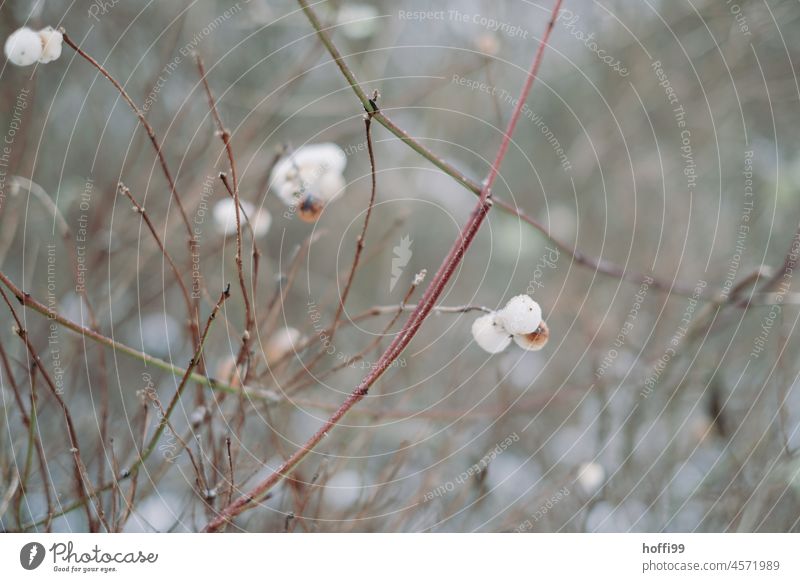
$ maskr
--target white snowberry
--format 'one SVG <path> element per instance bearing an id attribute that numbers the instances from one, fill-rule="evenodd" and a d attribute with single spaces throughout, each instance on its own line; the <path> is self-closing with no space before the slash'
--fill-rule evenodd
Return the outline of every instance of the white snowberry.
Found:
<path id="1" fill-rule="evenodd" d="M 269 230 L 272 219 L 270 214 L 266 209 L 262 208 L 256 210 L 249 202 L 240 200 L 240 212 L 239 214 L 242 231 L 246 233 L 247 227 L 247 223 L 245 215 L 249 218 L 253 231 L 254 236 L 258 238 L 265 235 Z M 236 224 L 236 207 L 233 198 L 226 198 L 221 200 L 214 206 L 213 215 L 216 226 L 221 233 L 226 236 L 230 236 L 235 235 L 237 231 Z"/>
<path id="2" fill-rule="evenodd" d="M 59 58 L 62 52 L 63 34 L 49 26 L 38 32 L 42 45 L 42 53 L 39 58 L 39 62 L 44 63 L 49 63 Z"/>
<path id="3" fill-rule="evenodd" d="M 526 334 L 519 334 L 513 336 L 515 343 L 520 347 L 528 351 L 537 351 L 542 349 L 547 343 L 549 339 L 549 329 L 546 323 L 542 321 L 536 331 Z"/>
<path id="4" fill-rule="evenodd" d="M 497 321 L 496 313 L 492 312 L 480 317 L 473 322 L 471 330 L 475 342 L 483 349 L 491 354 L 495 354 L 501 352 L 506 349 L 511 342 L 511 334 Z"/>
<path id="5" fill-rule="evenodd" d="M 498 312 L 498 320 L 509 333 L 515 335 L 528 334 L 536 331 L 542 321 L 542 313 L 539 304 L 529 296 L 524 294 L 513 297 L 506 305 L 503 309 Z"/>
<path id="6" fill-rule="evenodd" d="M 22 27 L 11 34 L 7 39 L 5 43 L 4 49 L 6 56 L 11 63 L 18 66 L 28 66 L 33 64 L 39 60 L 43 52 L 43 45 L 39 34 L 26 27 Z"/>
<path id="7" fill-rule="evenodd" d="M 285 204 L 293 206 L 310 195 L 315 199 L 325 204 L 329 202 L 344 191 L 345 184 L 343 173 L 347 163 L 346 154 L 338 145 L 331 143 L 321 143 L 301 147 L 278 162 L 273 170 L 271 177 L 271 188 Z"/>
<path id="8" fill-rule="evenodd" d="M 301 334 L 297 329 L 290 327 L 284 327 L 274 332 L 266 344 L 265 349 L 266 360 L 270 363 L 275 362 L 285 355 L 295 350 L 301 339 Z"/>
<path id="9" fill-rule="evenodd" d="M 598 463 L 594 462 L 582 463 L 578 469 L 577 481 L 585 493 L 590 496 L 594 495 L 602 486 L 605 481 L 606 475 L 605 469 Z"/>
<path id="10" fill-rule="evenodd" d="M 352 4 L 348 3 L 341 7 L 337 16 L 337 22 L 344 35 L 353 40 L 362 40 L 370 37 L 377 31 L 379 22 L 379 15 L 378 11 L 375 7 L 368 4 L 358 3 Z"/>

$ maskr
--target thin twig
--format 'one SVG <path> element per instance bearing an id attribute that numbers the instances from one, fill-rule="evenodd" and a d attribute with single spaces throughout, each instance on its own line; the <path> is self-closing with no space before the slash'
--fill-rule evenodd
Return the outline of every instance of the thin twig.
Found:
<path id="1" fill-rule="evenodd" d="M 232 181 L 232 195 L 234 200 L 236 225 L 236 252 L 235 261 L 237 269 L 237 274 L 245 309 L 245 330 L 242 336 L 242 344 L 239 356 L 237 358 L 237 366 L 249 359 L 249 347 L 254 325 L 254 318 L 243 269 L 242 246 L 242 236 L 238 174 L 232 147 L 230 133 L 224 125 L 218 110 L 216 102 L 209 86 L 204 65 L 200 56 L 196 54 L 195 58 L 198 69 L 208 100 L 210 109 L 220 137 L 223 143 L 228 158 Z"/>
<path id="2" fill-rule="evenodd" d="M 372 113 L 367 112 L 364 117 L 365 130 L 370 164 L 371 184 L 370 197 L 367 206 L 361 232 L 357 238 L 355 251 L 343 290 L 340 296 L 331 327 L 331 331 L 328 342 L 333 345 L 333 340 L 355 277 L 365 245 L 366 235 L 376 198 L 377 185 L 376 176 L 376 167 L 371 132 L 371 123 Z M 290 385 L 294 379 L 313 369 L 326 353 L 323 348 L 289 381 Z M 373 96 L 372 104 L 376 102 L 378 95 L 376 90 Z"/>
<path id="3" fill-rule="evenodd" d="M 70 448 L 70 452 L 73 458 L 76 487 L 79 498 L 87 497 L 93 499 L 98 517 L 105 527 L 107 531 L 111 531 L 109 526 L 105 519 L 102 506 L 93 489 L 86 471 L 86 467 L 82 459 L 74 423 L 69 409 L 31 342 L 21 320 L 5 292 L 0 287 L 0 296 L 6 304 L 17 326 L 15 331 L 25 345 L 32 361 L 39 370 L 52 395 L 61 409 L 64 416 Z M 87 504 L 87 517 L 91 525 L 95 521 L 91 511 Z"/>
<path id="4" fill-rule="evenodd" d="M 197 347 L 199 340 L 199 326 L 197 322 L 197 318 L 191 298 L 182 276 L 177 266 L 170 255 L 158 234 L 156 229 L 144 207 L 135 199 L 127 186 L 121 182 L 118 185 L 119 192 L 129 199 L 133 205 L 136 212 L 140 214 L 147 227 L 170 267 L 181 290 L 187 310 L 191 328 L 194 346 Z"/>
<path id="5" fill-rule="evenodd" d="M 154 130 L 143 113 L 128 94 L 120 83 L 98 62 L 75 43 L 63 29 L 61 29 L 64 42 L 108 79 L 117 90 L 135 114 L 144 128 L 156 152 L 161 167 L 170 188 L 171 194 L 175 200 L 180 212 L 190 240 L 192 236 L 192 229 L 186 212 L 176 188 L 175 182 L 169 169 L 160 144 Z"/>
<path id="6" fill-rule="evenodd" d="M 336 325 L 344 310 L 346 301 L 353 283 L 360 259 L 364 249 L 366 236 L 373 208 L 375 203 L 377 186 L 376 177 L 376 166 L 371 133 L 371 121 L 374 113 L 368 111 L 364 118 L 365 130 L 370 166 L 371 185 L 370 198 L 365 212 L 365 216 L 361 232 L 356 241 L 356 247 L 349 274 L 336 311 L 333 321 L 330 341 L 332 342 L 336 329 Z M 376 91 L 371 101 L 373 107 L 378 96 Z"/>
<path id="7" fill-rule="evenodd" d="M 165 428 L 169 425 L 176 437 L 180 439 L 179 435 L 175 432 L 170 423 L 170 416 L 179 401 L 185 387 L 191 378 L 194 369 L 200 361 L 203 355 L 203 349 L 211 327 L 221 307 L 230 295 L 230 284 L 222 293 L 210 314 L 193 357 L 185 371 L 176 390 L 167 407 L 162 413 L 162 418 L 158 428 L 152 436 L 148 444 L 138 459 L 131 467 L 128 472 L 133 473 L 144 463 L 155 448 Z"/>
<path id="8" fill-rule="evenodd" d="M 387 335 L 404 311 L 414 309 L 407 309 L 407 302 L 413 294 L 418 286 L 424 279 L 424 272 L 417 275 L 405 295 L 400 305 L 393 306 L 391 311 L 383 311 L 383 313 L 394 313 L 394 315 L 379 334 L 365 347 L 356 354 L 323 372 L 312 376 L 311 380 L 297 386 L 287 386 L 283 391 L 288 394 L 296 392 L 313 384 L 318 382 L 335 373 L 362 360 L 367 354 L 380 345 L 385 336 Z"/>
<path id="9" fill-rule="evenodd" d="M 104 345 L 116 351 L 180 377 L 186 373 L 185 369 L 138 350 L 74 322 L 51 309 L 18 288 L 4 273 L 0 270 L 0 282 L 4 283 L 22 305 L 33 310 L 80 335 Z M 252 388 L 241 388 L 232 386 L 217 379 L 210 378 L 204 374 L 192 373 L 190 377 L 192 381 L 200 383 L 213 389 L 234 394 L 238 394 L 241 390 L 245 390 L 249 397 L 270 399 L 264 391 Z"/>

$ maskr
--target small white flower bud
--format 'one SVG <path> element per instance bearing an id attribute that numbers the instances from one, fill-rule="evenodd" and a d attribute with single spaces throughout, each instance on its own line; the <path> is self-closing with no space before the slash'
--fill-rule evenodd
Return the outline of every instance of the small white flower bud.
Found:
<path id="1" fill-rule="evenodd" d="M 501 352 L 508 347 L 511 341 L 511 336 L 502 326 L 497 320 L 496 313 L 489 313 L 477 319 L 473 322 L 471 330 L 475 342 L 483 349 L 491 354 L 495 354 Z"/>
<path id="2" fill-rule="evenodd" d="M 22 27 L 11 34 L 7 39 L 5 43 L 4 49 L 6 56 L 11 63 L 18 66 L 28 66 L 33 64 L 39 60 L 43 52 L 43 45 L 39 34 L 26 27 Z"/>
<path id="3" fill-rule="evenodd" d="M 510 300 L 503 309 L 498 312 L 498 320 L 508 332 L 514 335 L 528 334 L 536 331 L 542 321 L 542 314 L 541 309 L 537 302 L 527 295 L 522 294 L 514 297 Z"/>
<path id="4" fill-rule="evenodd" d="M 39 58 L 39 62 L 44 63 L 49 63 L 59 58 L 62 52 L 63 34 L 49 26 L 38 32 L 42 45 L 42 53 Z"/>

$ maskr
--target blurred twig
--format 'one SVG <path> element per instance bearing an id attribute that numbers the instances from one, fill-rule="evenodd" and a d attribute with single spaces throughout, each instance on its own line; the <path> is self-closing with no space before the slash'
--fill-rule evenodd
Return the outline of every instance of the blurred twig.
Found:
<path id="1" fill-rule="evenodd" d="M 86 467 L 81 456 L 76 430 L 71 414 L 67 405 L 28 337 L 28 333 L 5 292 L 0 287 L 0 296 L 6 304 L 17 326 L 15 332 L 24 343 L 32 361 L 39 370 L 52 395 L 62 410 L 67 428 L 67 434 L 74 465 L 74 474 L 76 489 L 79 499 L 90 498 L 94 500 L 95 509 L 100 520 L 109 532 L 110 528 L 105 519 L 102 506 L 92 486 L 86 471 Z M 95 521 L 90 508 L 87 504 L 87 518 L 92 529 Z"/>
<path id="2" fill-rule="evenodd" d="M 0 270 L 0 281 L 4 283 L 22 305 L 50 318 L 59 324 L 81 335 L 106 346 L 116 351 L 127 355 L 177 376 L 183 376 L 187 370 L 140 351 L 72 321 L 57 313 L 18 288 L 4 273 Z M 236 394 L 242 389 L 230 385 L 202 374 L 193 373 L 189 376 L 192 381 L 199 382 L 213 389 Z M 246 391 L 249 397 L 269 399 L 266 392 L 251 388 L 241 388 Z"/>
<path id="3" fill-rule="evenodd" d="M 144 128 L 156 152 L 161 167 L 180 212 L 190 240 L 193 232 L 184 207 L 176 188 L 175 182 L 169 169 L 160 144 L 154 130 L 140 109 L 134 102 L 119 82 L 98 62 L 75 43 L 62 28 L 63 41 L 74 50 L 110 81 L 133 111 Z"/>

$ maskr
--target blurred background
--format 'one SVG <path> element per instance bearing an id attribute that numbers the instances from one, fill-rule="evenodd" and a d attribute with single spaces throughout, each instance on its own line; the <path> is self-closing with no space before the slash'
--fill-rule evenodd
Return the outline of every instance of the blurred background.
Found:
<path id="1" fill-rule="evenodd" d="M 800 164 L 797 133 L 800 6 L 796 1 L 565 1 L 494 192 L 542 224 L 540 230 L 495 206 L 440 301 L 443 306 L 501 308 L 510 297 L 526 292 L 541 304 L 552 338 L 539 353 L 512 347 L 493 356 L 478 348 L 469 333 L 476 311 L 434 312 L 408 348 L 355 409 L 267 499 L 235 520 L 228 531 L 797 531 L 800 527 L 800 389 L 798 385 L 798 298 L 792 278 L 798 243 Z M 364 249 L 337 332 L 329 337 L 370 197 L 370 167 L 361 105 L 297 4 L 286 0 L 166 2 L 5 2 L 0 7 L 2 39 L 19 27 L 60 26 L 123 86 L 155 131 L 196 240 L 190 249 L 183 219 L 147 134 L 113 85 L 68 45 L 56 62 L 21 68 L 4 61 L 0 70 L 0 172 L 0 271 L 53 313 L 182 369 L 195 352 L 185 299 L 167 254 L 192 294 L 201 329 L 227 282 L 232 293 L 210 331 L 198 371 L 231 387 L 227 392 L 191 380 L 141 471 L 126 474 L 156 430 L 181 376 L 80 334 L 8 297 L 74 421 L 88 488 L 80 495 L 62 407 L 18 336 L 8 305 L 0 308 L 2 413 L 0 417 L 0 523 L 6 531 L 197 531 L 230 501 L 266 477 L 316 430 L 369 370 L 407 317 L 393 318 L 418 273 L 434 274 L 474 204 L 474 195 L 376 123 L 372 124 L 378 193 Z M 366 92 L 378 91 L 381 110 L 419 142 L 479 183 L 485 176 L 552 10 L 550 1 L 355 2 L 330 0 L 312 6 Z M 269 178 L 277 156 L 318 143 L 336 143 L 346 155 L 345 190 L 310 224 L 277 197 Z M 230 197 L 218 175 L 231 170 L 192 54 L 200 54 L 235 156 L 240 194 L 253 216 L 272 216 L 269 231 L 254 239 L 260 254 L 256 273 L 249 230 L 243 234 L 244 266 L 255 319 L 250 370 L 235 369 L 245 323 L 230 220 L 216 204 Z M 118 188 L 121 181 L 145 209 L 166 252 Z"/>

